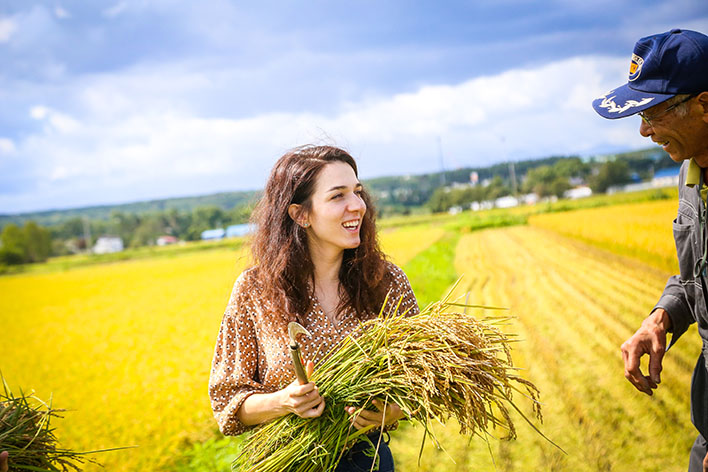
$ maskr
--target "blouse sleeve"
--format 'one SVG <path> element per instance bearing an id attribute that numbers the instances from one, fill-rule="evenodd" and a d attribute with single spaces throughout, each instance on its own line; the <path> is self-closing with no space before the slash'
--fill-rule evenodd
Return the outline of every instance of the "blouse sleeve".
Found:
<path id="1" fill-rule="evenodd" d="M 404 271 L 394 264 L 390 264 L 390 269 L 392 280 L 388 304 L 385 311 L 387 312 L 395 307 L 400 301 L 400 305 L 398 309 L 399 313 L 407 312 L 407 315 L 414 315 L 419 313 L 418 303 L 409 281 Z"/>
<path id="2" fill-rule="evenodd" d="M 209 393 L 214 414 L 220 430 L 225 435 L 238 435 L 250 428 L 240 422 L 236 413 L 246 398 L 254 393 L 264 391 L 263 387 L 257 380 L 257 371 L 258 347 L 255 328 L 243 295 L 245 289 L 243 274 L 236 282 L 222 321 L 215 348 L 209 383 Z"/>

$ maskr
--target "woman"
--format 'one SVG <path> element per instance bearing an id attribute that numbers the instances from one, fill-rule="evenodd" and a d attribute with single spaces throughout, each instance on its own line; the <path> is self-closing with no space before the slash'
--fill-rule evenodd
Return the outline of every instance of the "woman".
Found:
<path id="1" fill-rule="evenodd" d="M 289 151 L 275 164 L 253 218 L 258 229 L 251 244 L 255 265 L 243 272 L 236 282 L 221 325 L 214 356 L 210 381 L 210 395 L 214 412 L 221 431 L 227 435 L 238 435 L 250 427 L 292 413 L 307 419 L 322 415 L 326 403 L 313 382 L 301 385 L 296 381 L 288 349 L 287 324 L 295 320 L 308 329 L 312 337 L 300 336 L 299 342 L 309 375 L 317 363 L 344 338 L 359 326 L 359 322 L 376 316 L 390 290 L 388 311 L 402 296 L 401 310 L 418 313 L 418 306 L 405 274 L 396 266 L 386 261 L 378 246 L 374 215 L 369 197 L 359 181 L 355 162 L 347 152 L 332 146 L 306 146 Z M 371 425 L 392 425 L 404 416 L 399 406 L 375 403 L 377 411 L 365 411 L 355 416 L 353 406 L 347 407 L 353 426 L 358 429 Z M 358 470 L 357 466 L 370 470 L 372 458 L 363 453 L 361 443 L 354 446 L 340 463 L 338 471 Z M 393 471 L 393 460 L 388 446 L 382 441 L 379 450 L 381 471 Z"/>

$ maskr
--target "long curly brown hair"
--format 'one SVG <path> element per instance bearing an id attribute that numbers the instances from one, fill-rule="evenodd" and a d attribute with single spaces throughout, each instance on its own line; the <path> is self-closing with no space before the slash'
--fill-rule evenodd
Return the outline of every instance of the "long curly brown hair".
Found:
<path id="1" fill-rule="evenodd" d="M 291 204 L 300 204 L 305 211 L 311 210 L 311 196 L 314 191 L 317 178 L 324 167 L 333 162 L 342 162 L 351 166 L 358 178 L 358 171 L 355 161 L 345 150 L 332 146 L 315 146 L 307 145 L 290 150 L 280 158 L 272 169 L 262 197 L 252 215 L 252 221 L 257 227 L 251 246 L 255 262 L 254 275 L 263 295 L 272 307 L 283 307 L 273 311 L 281 326 L 290 321 L 302 321 L 302 317 L 311 309 L 314 292 L 314 267 L 310 256 L 306 231 L 289 216 L 288 209 Z M 360 319 L 367 313 L 375 313 L 379 311 L 387 293 L 390 282 L 385 257 L 378 244 L 373 203 L 367 192 L 363 189 L 361 196 L 367 207 L 360 229 L 360 244 L 357 248 L 345 249 L 339 277 L 343 295 L 337 308 L 338 316 L 347 307 L 352 307 Z"/>

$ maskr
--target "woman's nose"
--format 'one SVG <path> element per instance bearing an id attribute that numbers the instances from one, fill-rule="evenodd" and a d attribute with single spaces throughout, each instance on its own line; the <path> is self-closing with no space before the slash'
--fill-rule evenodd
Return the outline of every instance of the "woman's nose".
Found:
<path id="1" fill-rule="evenodd" d="M 364 201 L 360 196 L 356 194 L 352 194 L 352 198 L 349 199 L 349 203 L 348 208 L 351 211 L 360 212 L 358 211 L 364 212 L 366 209 L 366 205 Z"/>

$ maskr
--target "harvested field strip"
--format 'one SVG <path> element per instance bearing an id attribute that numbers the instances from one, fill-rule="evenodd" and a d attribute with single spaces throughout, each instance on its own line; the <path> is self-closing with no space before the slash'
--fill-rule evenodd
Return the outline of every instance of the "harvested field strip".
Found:
<path id="1" fill-rule="evenodd" d="M 594 341 L 594 348 L 603 348 L 607 357 L 617 357 L 618 366 L 621 372 L 622 367 L 618 354 L 618 347 L 637 327 L 632 323 L 622 331 L 622 325 L 614 322 L 614 313 L 622 313 L 627 316 L 633 314 L 640 321 L 647 313 L 637 306 L 631 306 L 626 309 L 616 304 L 610 303 L 615 297 L 608 298 L 607 291 L 588 296 L 565 278 L 560 275 L 569 270 L 562 265 L 552 262 L 555 249 L 539 256 L 543 256 L 543 263 L 551 279 L 552 285 L 561 289 L 549 291 L 553 294 L 564 293 L 567 298 L 583 308 L 576 312 L 580 315 L 569 320 L 577 332 L 583 329 L 592 329 L 597 335 L 590 338 Z M 666 359 L 666 368 L 673 374 L 663 386 L 665 390 L 664 396 L 673 394 L 679 396 L 681 392 L 675 392 L 671 387 L 672 382 L 678 380 L 685 386 L 690 380 L 690 372 L 695 362 L 691 363 L 689 369 L 683 369 L 678 365 L 674 366 L 677 355 L 672 352 Z M 607 329 L 614 326 L 614 332 Z M 543 252 L 536 246 L 535 251 Z M 524 244 L 520 239 L 516 244 Z M 587 278 L 582 281 L 587 282 L 591 278 Z M 584 283 L 577 286 L 582 288 Z M 564 304 L 559 300 L 559 305 Z"/>
<path id="2" fill-rule="evenodd" d="M 668 275 L 608 253 L 536 228 L 516 227 L 475 232 L 462 237 L 457 249 L 455 263 L 458 272 L 468 274 L 458 292 L 470 289 L 470 303 L 508 305 L 516 319 L 508 329 L 521 335 L 514 353 L 516 363 L 526 369 L 526 375 L 541 388 L 545 419 L 544 432 L 566 449 L 568 456 L 562 455 L 528 428 L 520 427 L 520 440 L 510 443 L 493 443 L 498 470 L 518 470 L 631 471 L 638 470 L 677 471 L 685 469 L 685 458 L 695 436 L 690 422 L 688 384 L 693 364 L 687 369 L 682 359 L 695 359 L 699 343 L 682 342 L 666 355 L 662 386 L 652 398 L 639 393 L 624 379 L 619 344 L 630 335 L 653 304 L 649 293 L 660 294 Z M 475 441 L 465 455 L 457 457 L 459 470 L 494 470 L 483 458 L 487 446 L 482 441 Z M 424 470 L 447 470 L 430 463 Z M 627 278 L 631 278 L 632 284 L 621 284 Z M 454 430 L 447 439 L 454 442 Z M 437 460 L 444 463 L 446 459 L 441 456 Z"/>
<path id="3" fill-rule="evenodd" d="M 554 267 L 558 271 L 567 273 L 571 267 L 575 273 L 572 278 L 574 287 L 613 316 L 607 317 L 599 321 L 608 326 L 620 324 L 626 329 L 614 332 L 619 335 L 615 340 L 618 347 L 626 338 L 626 334 L 634 332 L 637 327 L 637 321 L 647 315 L 656 302 L 669 275 L 627 258 L 615 255 L 606 251 L 588 247 L 583 243 L 571 241 L 550 232 L 543 233 L 554 247 L 554 252 L 557 256 L 546 258 L 545 265 Z M 679 364 L 682 371 L 692 372 L 695 361 L 695 353 L 675 348 L 667 358 L 667 362 L 674 362 Z M 568 251 L 562 246 L 556 245 L 556 241 L 564 240 L 567 246 L 585 250 Z M 612 296 L 608 297 L 608 287 L 612 287 Z M 590 252 L 593 257 L 586 257 Z M 636 277 L 639 270 L 641 277 Z"/>

